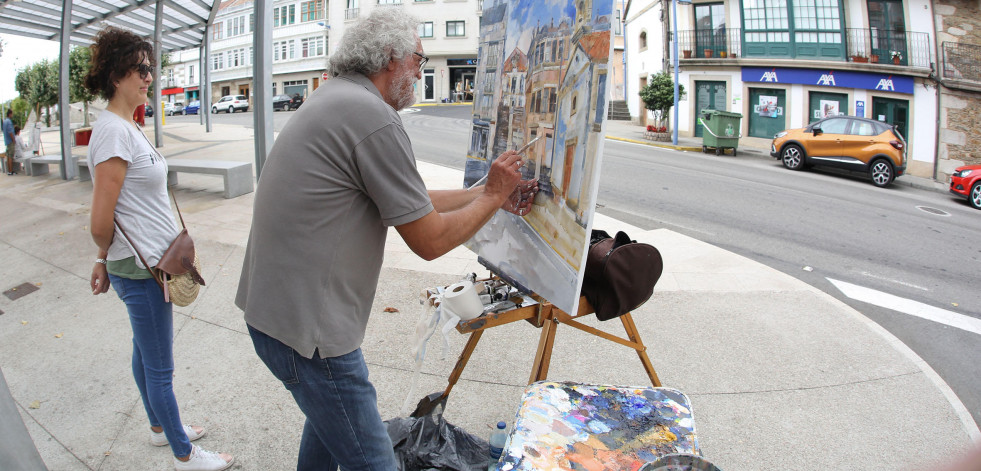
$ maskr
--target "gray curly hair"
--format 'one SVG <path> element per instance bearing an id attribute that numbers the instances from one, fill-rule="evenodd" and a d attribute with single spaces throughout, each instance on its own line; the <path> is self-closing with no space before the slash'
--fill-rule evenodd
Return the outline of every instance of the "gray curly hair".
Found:
<path id="1" fill-rule="evenodd" d="M 327 72 L 333 76 L 354 72 L 369 76 L 382 70 L 392 58 L 402 58 L 416 51 L 418 19 L 407 13 L 400 6 L 375 7 L 368 16 L 346 31 L 337 50 L 329 60 Z"/>

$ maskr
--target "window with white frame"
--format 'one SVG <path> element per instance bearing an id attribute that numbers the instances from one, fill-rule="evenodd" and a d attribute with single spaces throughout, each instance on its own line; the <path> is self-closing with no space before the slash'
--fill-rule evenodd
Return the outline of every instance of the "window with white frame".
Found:
<path id="1" fill-rule="evenodd" d="M 391 4 L 401 4 L 403 0 L 378 0 L 378 4 L 380 5 Z"/>
<path id="2" fill-rule="evenodd" d="M 220 52 L 218 53 L 214 53 L 212 57 L 212 62 L 213 70 L 220 70 L 224 68 L 224 52 Z"/>
<path id="3" fill-rule="evenodd" d="M 254 13 L 250 13 L 249 18 L 249 33 L 254 32 L 255 19 L 254 18 Z"/>
<path id="4" fill-rule="evenodd" d="M 446 21 L 446 37 L 461 37 L 465 36 L 465 21 Z"/>
<path id="5" fill-rule="evenodd" d="M 273 11 L 274 15 L 273 22 L 274 27 L 289 25 L 295 24 L 295 5 L 290 4 L 280 7 L 275 7 Z"/>
<path id="6" fill-rule="evenodd" d="M 418 29 L 418 36 L 421 38 L 433 38 L 433 22 L 429 21 L 430 22 L 424 22 L 419 24 Z"/>
<path id="7" fill-rule="evenodd" d="M 188 77 L 189 77 L 188 81 L 190 85 L 195 83 L 194 69 L 194 65 L 189 65 L 189 72 Z"/>
<path id="8" fill-rule="evenodd" d="M 311 1 L 308 1 L 301 3 L 301 17 L 300 21 L 302 22 L 322 20 L 324 15 L 324 5 L 323 0 L 315 0 Z"/>
<path id="9" fill-rule="evenodd" d="M 622 33 L 622 29 L 621 10 L 617 9 L 616 12 L 616 16 L 614 26 L 615 30 L 615 34 L 616 36 L 620 36 L 624 33 Z"/>
<path id="10" fill-rule="evenodd" d="M 310 38 L 305 38 L 301 40 L 301 49 L 300 53 L 302 58 L 320 56 L 324 54 L 324 37 L 312 37 Z"/>

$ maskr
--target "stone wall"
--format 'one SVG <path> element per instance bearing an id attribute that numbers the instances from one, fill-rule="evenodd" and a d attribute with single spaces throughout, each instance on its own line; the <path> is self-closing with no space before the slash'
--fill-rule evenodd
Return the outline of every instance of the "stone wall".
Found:
<path id="1" fill-rule="evenodd" d="M 966 164 L 981 164 L 981 82 L 959 81 L 948 81 L 950 87 L 941 87 L 940 110 L 940 126 L 937 180 L 948 181 L 949 175 L 956 167 Z M 934 4 L 936 18 L 937 32 L 936 38 L 938 47 L 944 42 L 953 42 L 963 44 L 981 45 L 981 0 L 944 0 Z M 942 70 L 943 64 L 938 62 L 937 67 Z"/>

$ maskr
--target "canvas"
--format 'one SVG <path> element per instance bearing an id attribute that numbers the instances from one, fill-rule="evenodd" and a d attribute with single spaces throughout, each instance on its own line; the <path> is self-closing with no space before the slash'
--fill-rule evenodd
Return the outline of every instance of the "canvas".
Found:
<path id="1" fill-rule="evenodd" d="M 609 61 L 611 50 L 612 0 L 484 0 L 480 32 L 479 59 L 475 81 L 472 136 L 466 162 L 464 186 L 469 187 L 485 176 L 493 159 L 507 150 L 516 150 L 538 138 L 524 155 L 523 179 L 538 179 L 539 189 L 531 212 L 523 217 L 500 211 L 467 244 L 487 267 L 524 290 L 534 292 L 566 312 L 576 312 L 597 191 L 608 100 Z"/>

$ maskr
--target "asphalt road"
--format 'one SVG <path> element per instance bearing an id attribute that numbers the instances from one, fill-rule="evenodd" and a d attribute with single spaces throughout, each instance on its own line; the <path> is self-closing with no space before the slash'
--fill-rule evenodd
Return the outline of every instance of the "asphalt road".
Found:
<path id="1" fill-rule="evenodd" d="M 879 190 L 862 178 L 821 171 L 790 172 L 773 159 L 742 156 L 730 157 L 675 151 L 609 140 L 605 142 L 598 206 L 600 212 L 645 229 L 667 228 L 747 257 L 802 280 L 838 298 L 887 329 L 917 353 L 948 383 L 980 424 L 981 413 L 981 335 L 846 297 L 829 279 L 838 280 L 981 320 L 981 243 L 981 212 L 946 194 L 899 185 Z M 469 141 L 471 109 L 466 106 L 415 107 L 401 113 L 418 159 L 462 170 Z M 252 112 L 212 115 L 217 121 L 252 126 Z M 276 112 L 273 117 L 275 130 L 282 129 L 292 112 Z M 167 119 L 198 119 L 178 116 Z"/>

